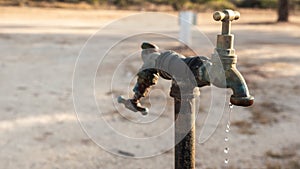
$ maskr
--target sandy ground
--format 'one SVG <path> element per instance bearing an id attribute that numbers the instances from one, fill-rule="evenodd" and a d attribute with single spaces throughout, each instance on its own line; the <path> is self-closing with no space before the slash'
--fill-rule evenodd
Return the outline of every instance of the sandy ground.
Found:
<path id="1" fill-rule="evenodd" d="M 169 35 L 176 36 L 178 31 L 176 20 L 165 17 L 154 18 L 148 17 L 137 18 L 134 23 L 126 19 L 101 31 L 89 44 L 76 68 L 80 67 L 78 82 L 79 96 L 75 95 L 77 115 L 74 110 L 72 95 L 72 81 L 76 60 L 81 49 L 89 37 L 105 25 L 113 20 L 138 13 L 131 11 L 76 10 L 0 7 L 0 74 L 1 80 L 0 95 L 0 169 L 46 169 L 51 168 L 126 169 L 174 168 L 174 150 L 165 151 L 159 144 L 136 147 L 133 153 L 125 149 L 131 146 L 113 137 L 113 133 L 107 132 L 103 123 L 93 115 L 97 114 L 96 106 L 89 106 L 92 89 L 81 87 L 93 77 L 96 69 L 98 73 L 95 77 L 95 97 L 105 121 L 118 131 L 130 137 L 147 137 L 154 136 L 172 124 L 172 101 L 168 96 L 170 82 L 162 81 L 150 97 L 152 115 L 145 118 L 148 125 L 132 125 L 140 116 L 126 113 L 122 107 L 114 106 L 112 100 L 119 94 L 127 94 L 134 82 L 134 76 L 141 64 L 137 53 L 127 57 L 132 52 L 137 52 L 140 43 L 144 39 L 151 41 L 166 49 L 178 45 L 173 39 L 160 35 L 135 36 L 126 40 L 113 48 L 101 65 L 98 68 L 99 51 L 103 51 L 117 40 L 140 30 L 154 30 Z M 251 92 L 256 98 L 255 105 L 250 108 L 235 107 L 231 115 L 231 132 L 226 135 L 224 131 L 228 118 L 226 110 L 217 129 L 210 139 L 196 147 L 196 168 L 300 168 L 300 137 L 299 132 L 300 110 L 300 66 L 299 50 L 300 40 L 300 16 L 292 15 L 290 24 L 274 24 L 277 15 L 271 11 L 260 11 L 242 10 L 240 20 L 232 25 L 235 36 L 235 47 L 239 57 L 238 66 L 248 83 Z M 212 20 L 211 13 L 199 13 L 198 18 L 198 27 L 214 45 L 216 36 L 220 29 L 220 24 Z M 210 88 L 202 88 L 199 117 L 207 117 L 211 107 L 219 107 L 220 103 L 211 103 Z M 214 46 L 205 42 L 193 43 L 193 46 L 199 54 L 208 56 Z M 137 159 L 129 157 L 149 152 L 161 149 L 162 152 L 155 156 Z M 82 129 L 78 121 L 77 117 L 94 137 L 93 142 Z M 197 122 L 197 131 L 201 130 L 203 122 L 202 118 Z M 103 150 L 95 142 L 101 144 L 101 140 L 107 140 Z M 227 145 L 230 149 L 229 154 L 224 154 L 223 150 Z M 225 144 L 224 137 L 229 136 L 230 140 Z M 229 158 L 229 164 L 224 164 L 224 158 Z M 114 81 L 110 81 L 115 71 Z M 164 107 L 158 106 L 164 102 Z M 123 149 L 118 149 L 120 144 Z"/>

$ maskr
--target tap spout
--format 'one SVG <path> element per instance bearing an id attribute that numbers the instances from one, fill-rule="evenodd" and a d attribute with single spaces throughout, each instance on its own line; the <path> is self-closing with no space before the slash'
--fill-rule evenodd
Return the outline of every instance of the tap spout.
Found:
<path id="1" fill-rule="evenodd" d="M 228 88 L 232 89 L 233 93 L 231 96 L 230 101 L 233 105 L 246 107 L 252 105 L 254 101 L 254 97 L 249 94 L 249 90 L 246 82 L 244 78 L 237 68 L 236 67 L 236 55 L 228 56 L 224 56 L 226 55 L 219 56 L 219 54 L 223 52 L 219 51 L 212 55 L 212 58 L 211 63 L 207 68 L 207 78 L 210 83 L 217 87 L 222 88 Z"/>
<path id="2" fill-rule="evenodd" d="M 235 66 L 225 72 L 226 76 L 226 79 L 227 87 L 232 89 L 233 93 L 230 98 L 230 102 L 234 105 L 247 107 L 252 105 L 254 101 L 254 97 L 249 94 L 249 91 L 245 80 L 241 74 Z"/>

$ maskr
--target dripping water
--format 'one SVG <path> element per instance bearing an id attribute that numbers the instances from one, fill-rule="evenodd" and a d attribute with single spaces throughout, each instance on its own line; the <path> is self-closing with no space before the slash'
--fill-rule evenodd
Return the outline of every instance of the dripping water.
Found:
<path id="1" fill-rule="evenodd" d="M 229 103 L 228 119 L 227 122 L 225 131 L 226 133 L 226 137 L 225 135 L 224 141 L 228 144 L 229 139 L 228 135 L 230 131 L 230 116 L 233 108 L 233 104 Z M 225 147 L 224 149 L 224 153 L 227 154 L 229 153 L 229 147 Z M 228 164 L 229 163 L 229 159 L 227 157 L 224 161 L 225 164 Z"/>
<path id="2" fill-rule="evenodd" d="M 226 155 L 229 151 L 229 148 L 227 146 L 224 150 L 224 152 Z"/>
<path id="3" fill-rule="evenodd" d="M 228 164 L 229 162 L 228 158 L 227 160 L 226 158 L 224 161 L 225 164 Z"/>

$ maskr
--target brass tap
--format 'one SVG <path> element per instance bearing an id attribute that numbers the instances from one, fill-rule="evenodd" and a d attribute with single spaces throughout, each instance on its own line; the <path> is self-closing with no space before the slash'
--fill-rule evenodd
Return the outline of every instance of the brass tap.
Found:
<path id="1" fill-rule="evenodd" d="M 252 105 L 254 101 L 254 97 L 250 95 L 247 85 L 243 77 L 236 67 L 237 60 L 237 56 L 235 53 L 235 49 L 233 48 L 234 44 L 234 36 L 231 32 L 231 22 L 240 18 L 240 13 L 236 11 L 228 10 L 221 11 L 223 12 L 217 11 L 213 15 L 214 20 L 222 22 L 222 29 L 221 34 L 217 35 L 217 43 L 214 54 L 212 54 L 212 65 L 210 68 L 210 82 L 214 85 L 218 87 L 225 88 L 232 88 L 233 94 L 230 99 L 231 103 L 238 106 L 248 106 Z"/>

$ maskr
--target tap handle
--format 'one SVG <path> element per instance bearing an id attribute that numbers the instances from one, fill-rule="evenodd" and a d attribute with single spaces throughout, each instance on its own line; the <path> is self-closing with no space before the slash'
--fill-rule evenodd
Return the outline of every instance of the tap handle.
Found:
<path id="1" fill-rule="evenodd" d="M 240 13 L 239 12 L 227 9 L 222 11 L 218 11 L 214 12 L 213 16 L 214 20 L 218 21 L 222 21 L 222 35 L 229 35 L 231 30 L 231 21 L 239 19 L 240 15 Z"/>
<path id="2" fill-rule="evenodd" d="M 149 111 L 148 108 L 144 107 L 142 107 L 140 103 L 135 101 L 134 99 L 126 99 L 122 96 L 120 96 L 117 98 L 118 102 L 119 103 L 124 104 L 125 107 L 130 110 L 134 112 L 139 112 L 143 115 L 147 115 Z"/>
<path id="3" fill-rule="evenodd" d="M 225 10 L 221 11 L 223 12 L 219 11 L 214 12 L 213 17 L 215 21 L 220 21 L 224 22 L 229 21 L 238 20 L 240 17 L 240 13 L 237 11 L 235 11 L 227 9 Z"/>

